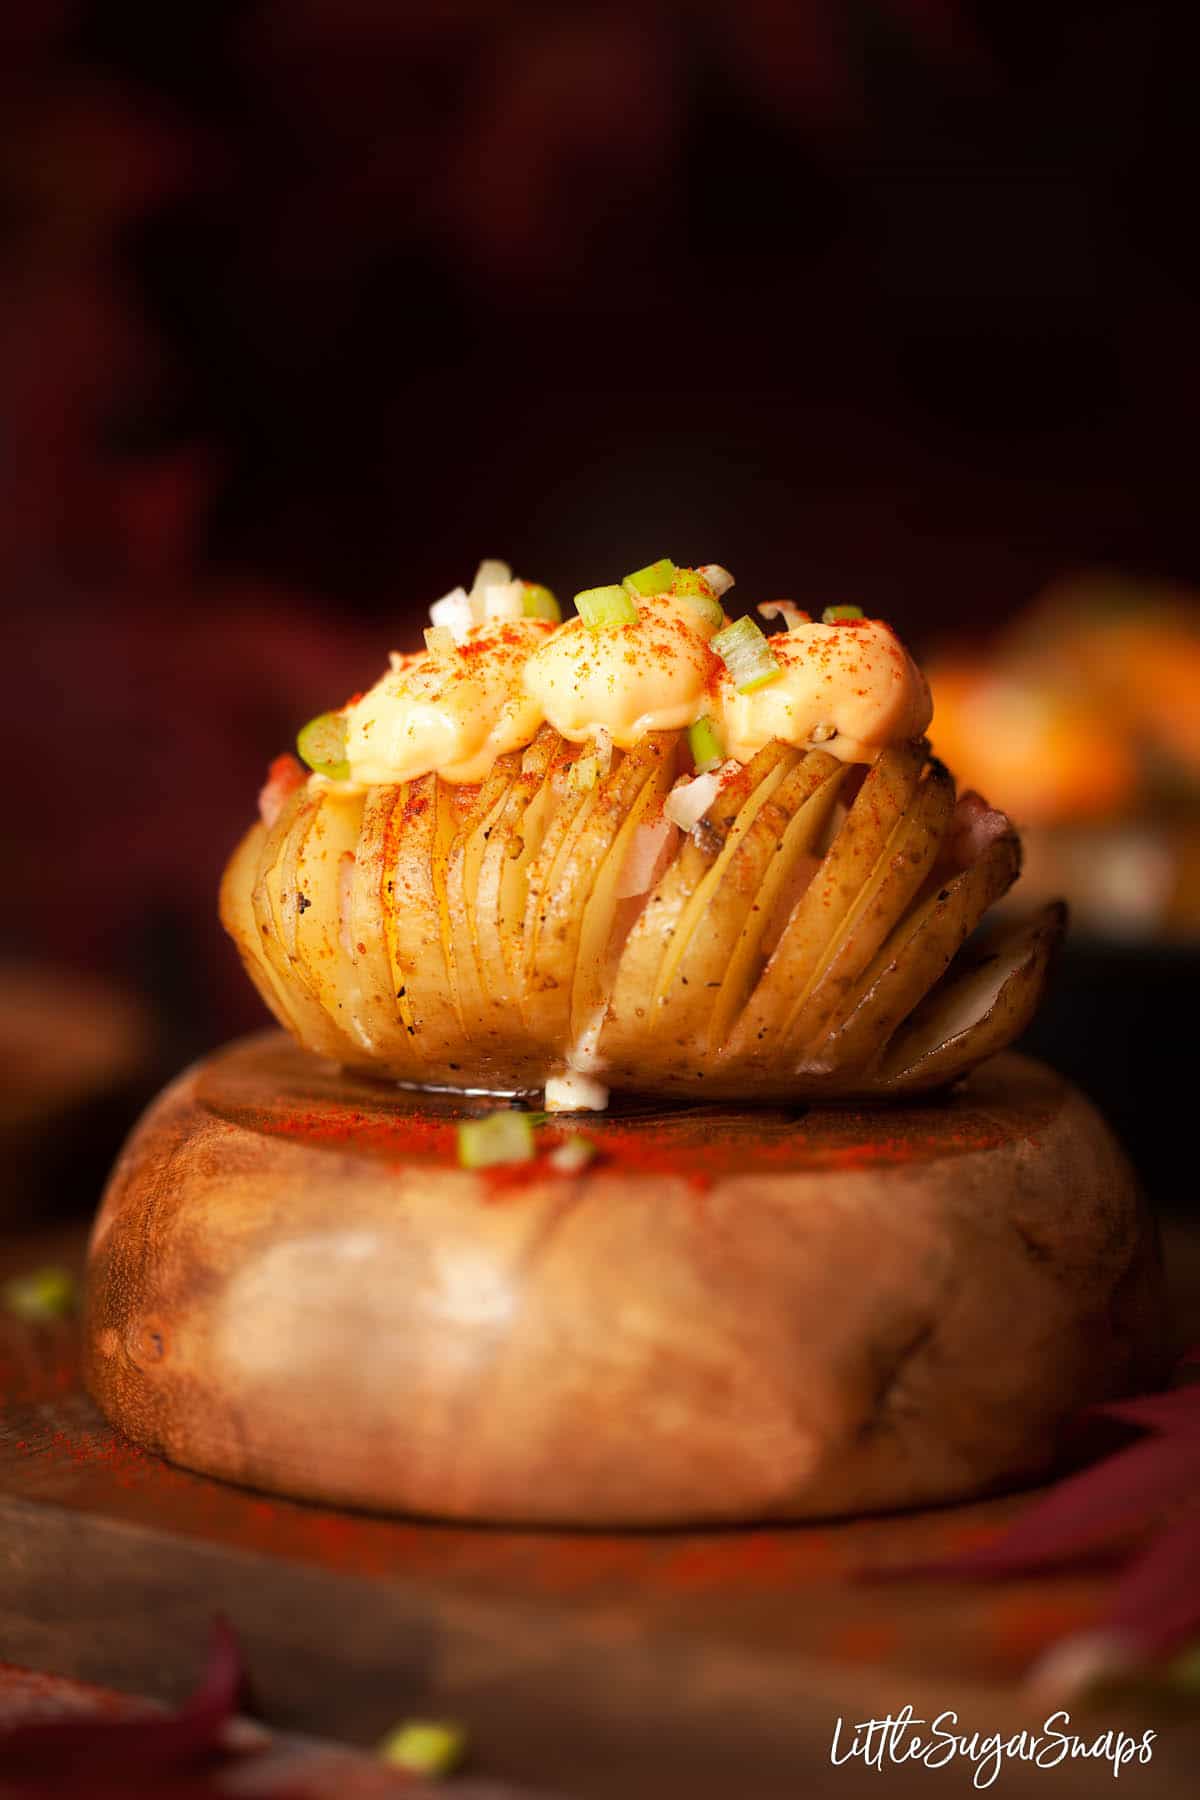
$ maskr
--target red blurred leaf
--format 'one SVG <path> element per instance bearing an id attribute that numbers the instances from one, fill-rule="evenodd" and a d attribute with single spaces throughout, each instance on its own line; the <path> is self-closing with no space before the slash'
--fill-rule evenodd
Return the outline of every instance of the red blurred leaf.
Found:
<path id="1" fill-rule="evenodd" d="M 1174 1431 L 1200 1420 L 1200 1383 L 1195 1383 L 1174 1390 L 1108 1403 L 1092 1409 L 1096 1415 L 1147 1428 Z"/>
<path id="2" fill-rule="evenodd" d="M 1200 1515 L 1191 1513 L 1158 1536 L 1146 1552 L 1136 1558 L 1120 1580 L 1104 1622 L 1106 1628 L 1131 1636 L 1152 1652 L 1173 1650 L 1200 1632 Z"/>
<path id="3" fill-rule="evenodd" d="M 206 1668 L 198 1688 L 177 1712 L 129 1718 L 77 1718 L 32 1722 L 0 1733 L 0 1760 L 4 1790 L 30 1795 L 67 1791 L 95 1794 L 116 1783 L 124 1793 L 143 1792 L 169 1771 L 187 1772 L 188 1765 L 220 1748 L 221 1732 L 233 1713 L 242 1678 L 241 1656 L 232 1630 L 223 1619 L 215 1620 Z"/>
<path id="4" fill-rule="evenodd" d="M 1044 1499 L 1034 1504 L 1009 1531 L 992 1543 L 948 1560 L 906 1570 L 908 1574 L 969 1577 L 1009 1575 L 1091 1559 L 1101 1547 L 1149 1523 L 1168 1507 L 1192 1497 L 1200 1487 L 1200 1430 L 1186 1435 L 1157 1437 L 1137 1444 L 1058 1484 Z"/>
<path id="5" fill-rule="evenodd" d="M 952 1558 L 915 1568 L 877 1573 L 969 1578 L 1010 1576 L 1077 1563 L 1105 1547 L 1120 1554 L 1124 1567 L 1103 1622 L 1106 1630 L 1139 1643 L 1150 1655 L 1173 1650 L 1200 1629 L 1200 1383 L 1093 1407 L 1090 1413 L 1147 1429 L 1156 1433 L 1061 1482 L 995 1541 Z M 1181 1365 L 1198 1359 L 1194 1350 L 1181 1359 Z M 1136 1532 L 1142 1534 L 1134 1546 L 1128 1542 Z"/>

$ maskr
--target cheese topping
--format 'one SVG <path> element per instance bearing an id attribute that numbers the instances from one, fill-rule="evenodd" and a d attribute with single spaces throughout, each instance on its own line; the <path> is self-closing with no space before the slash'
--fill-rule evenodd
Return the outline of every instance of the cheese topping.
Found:
<path id="1" fill-rule="evenodd" d="M 699 600 L 693 571 L 673 583 L 680 592 L 636 593 L 636 617 L 592 630 L 578 617 L 556 626 L 549 618 L 515 616 L 525 584 L 509 583 L 504 565 L 486 564 L 489 581 L 435 603 L 432 642 L 423 652 L 391 656 L 392 667 L 368 692 L 343 708 L 350 783 L 357 785 L 399 783 L 434 771 L 452 784 L 481 781 L 499 756 L 528 745 L 544 720 L 575 743 L 603 734 L 626 750 L 651 731 L 681 729 L 710 718 L 729 756 L 743 763 L 773 738 L 801 748 L 815 743 L 845 761 L 871 762 L 887 744 L 919 737 L 929 725 L 933 707 L 925 680 L 888 625 L 853 617 L 830 624 L 789 621 L 792 628 L 764 640 L 780 671 L 743 693 L 710 642 L 725 621 L 717 598 L 732 581 L 715 565 L 704 568 Z"/>
<path id="2" fill-rule="evenodd" d="M 523 677 L 530 655 L 555 629 L 548 621 L 520 619 L 473 627 L 449 650 L 394 656 L 391 669 L 364 696 L 347 708 L 346 755 L 353 783 L 369 785 L 408 781 L 434 770 L 451 783 L 473 783 L 482 780 L 499 756 L 530 743 L 542 718 L 536 698 L 526 688 Z"/>
<path id="3" fill-rule="evenodd" d="M 767 640 L 781 671 L 780 677 L 749 693 L 737 693 L 727 673 L 721 679 L 718 708 L 724 727 L 727 754 L 744 763 L 773 738 L 798 746 L 815 743 L 846 762 L 871 762 L 886 745 L 921 737 L 931 721 L 932 704 L 927 683 L 889 626 L 881 621 L 861 619 L 832 624 L 802 623 Z"/>
<path id="4" fill-rule="evenodd" d="M 628 749 L 651 731 L 684 728 L 705 710 L 706 688 L 715 680 L 721 664 L 706 646 L 715 629 L 687 599 L 654 594 L 639 599 L 636 622 L 592 632 L 578 618 L 567 622 L 530 658 L 525 671 L 526 686 L 546 720 L 565 738 L 580 743 L 604 729 L 618 748 Z"/>

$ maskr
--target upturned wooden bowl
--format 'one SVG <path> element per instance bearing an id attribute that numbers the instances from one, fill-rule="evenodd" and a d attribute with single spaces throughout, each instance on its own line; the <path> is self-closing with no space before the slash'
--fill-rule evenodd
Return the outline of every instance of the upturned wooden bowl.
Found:
<path id="1" fill-rule="evenodd" d="M 1154 1383 L 1164 1368 L 1164 1312 L 1155 1231 L 1122 1152 L 1081 1094 L 1041 1065 L 1011 1054 L 993 1060 L 940 1102 L 866 1110 L 747 1110 L 626 1104 L 586 1124 L 603 1153 L 584 1173 L 566 1178 L 539 1164 L 487 1174 L 456 1166 L 453 1120 L 484 1102 L 402 1092 L 340 1073 L 271 1032 L 234 1044 L 186 1073 L 149 1109 L 116 1167 L 91 1239 L 86 1330 L 86 1380 L 100 1406 L 130 1437 L 184 1465 L 257 1487 L 349 1505 L 462 1519 L 600 1526 L 815 1517 L 952 1500 L 1046 1474 L 1061 1449 L 1066 1419 L 1083 1405 Z"/>

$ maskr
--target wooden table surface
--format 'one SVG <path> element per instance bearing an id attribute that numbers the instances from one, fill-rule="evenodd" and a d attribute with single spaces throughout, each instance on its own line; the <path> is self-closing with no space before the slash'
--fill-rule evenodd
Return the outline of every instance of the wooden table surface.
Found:
<path id="1" fill-rule="evenodd" d="M 179 1699 L 194 1681 L 213 1612 L 224 1611 L 242 1639 L 260 1715 L 277 1726 L 368 1744 L 400 1716 L 444 1714 L 468 1723 L 484 1773 L 582 1797 L 671 1793 L 785 1795 L 870 1791 L 875 1772 L 829 1764 L 833 1726 L 913 1704 L 918 1712 L 952 1706 L 971 1730 L 1015 1729 L 1038 1712 L 1020 1681 L 1045 1646 L 1093 1623 L 1104 1608 L 1105 1578 L 1094 1573 L 997 1584 L 861 1579 L 868 1570 L 899 1570 L 977 1543 L 1025 1504 L 1019 1496 L 935 1511 L 806 1527 L 602 1534 L 464 1528 L 357 1515 L 267 1497 L 178 1470 L 116 1436 L 81 1389 L 73 1324 L 28 1326 L 4 1317 L 0 1334 L 0 1658 L 164 1699 Z M 1187 1729 L 1164 1735 L 1152 1766 L 1134 1771 L 1139 1794 L 1187 1794 L 1200 1743 Z M 1182 1337 L 1200 1338 L 1200 1235 L 1179 1226 L 1167 1237 Z M 50 1261 L 82 1267 L 84 1227 L 69 1226 L 0 1243 L 0 1274 Z M 1087 1763 L 1041 1773 L 1012 1764 L 1003 1775 L 1008 1792 L 1090 1794 L 1099 1779 Z M 930 1772 L 905 1764 L 887 1772 L 900 1793 L 923 1791 Z"/>

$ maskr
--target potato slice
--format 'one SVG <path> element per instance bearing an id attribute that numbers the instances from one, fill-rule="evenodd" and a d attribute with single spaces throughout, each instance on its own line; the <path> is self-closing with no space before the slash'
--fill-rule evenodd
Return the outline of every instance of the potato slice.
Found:
<path id="1" fill-rule="evenodd" d="M 680 732 L 653 733 L 645 742 L 649 771 L 596 873 L 579 928 L 571 1001 L 570 1032 L 572 1044 L 577 1044 L 594 1025 L 611 992 L 616 965 L 625 940 L 646 901 L 647 893 L 618 899 L 618 888 L 638 830 L 658 819 L 677 770 Z"/>
<path id="2" fill-rule="evenodd" d="M 814 750 L 784 783 L 781 791 L 765 810 L 773 819 L 775 811 L 791 815 L 777 840 L 727 963 L 711 1008 L 707 1035 L 710 1054 L 720 1050 L 760 975 L 765 960 L 768 935 L 782 904 L 788 908 L 787 899 L 802 862 L 810 857 L 827 824 L 847 773 L 847 766 L 826 753 Z M 705 981 L 706 990 L 711 991 L 711 979 Z"/>
<path id="3" fill-rule="evenodd" d="M 286 837 L 278 866 L 279 892 L 279 921 L 283 946 L 296 979 L 310 999 L 320 1007 L 338 1037 L 338 1059 L 350 1066 L 371 1066 L 370 1052 L 352 1028 L 345 990 L 330 992 L 330 984 L 317 981 L 308 951 L 317 949 L 309 916 L 315 910 L 333 912 L 336 951 L 338 876 L 336 859 L 327 863 L 323 815 L 328 816 L 324 793 L 319 786 L 309 788 Z M 361 800 L 350 805 L 350 820 L 361 819 Z"/>
<path id="4" fill-rule="evenodd" d="M 392 987 L 412 1027 L 410 1034 L 420 1062 L 422 1080 L 451 1081 L 462 1059 L 464 1033 L 459 1008 L 445 886 L 447 861 L 458 823 L 454 790 L 431 773 L 405 785 L 384 829 L 384 937 Z"/>
<path id="5" fill-rule="evenodd" d="M 896 824 L 876 866 L 847 913 L 826 952 L 810 993 L 791 1024 L 785 1055 L 802 1069 L 807 1068 L 805 1049 L 821 1039 L 832 1024 L 842 1017 L 856 982 L 920 890 L 935 861 L 951 822 L 955 800 L 954 782 L 942 765 L 934 762 L 921 781 L 911 803 Z"/>
<path id="6" fill-rule="evenodd" d="M 723 783 L 710 809 L 686 836 L 676 856 L 646 902 L 626 940 L 620 957 L 598 1049 L 603 1063 L 639 1070 L 645 1067 L 648 1038 L 655 1028 L 659 992 L 666 991 L 692 930 L 699 921 L 721 857 L 732 855 L 741 837 L 797 756 L 776 742 L 760 751 L 743 769 Z"/>
<path id="7" fill-rule="evenodd" d="M 419 1080 L 422 1065 L 415 1044 L 415 1026 L 407 995 L 397 992 L 402 984 L 394 982 L 386 945 L 385 914 L 390 904 L 386 850 L 388 830 L 395 809 L 403 804 L 406 788 L 401 784 L 368 789 L 353 870 L 349 925 L 351 955 L 357 975 L 361 1026 L 370 1039 L 382 1071 L 399 1080 Z"/>
<path id="8" fill-rule="evenodd" d="M 987 1057 L 1005 1048 L 1027 1028 L 1041 999 L 1052 957 L 1066 927 L 1067 908 L 1059 901 L 1044 908 L 1031 919 L 961 953 L 940 983 L 928 994 L 896 1036 L 881 1063 L 870 1091 L 889 1094 L 918 1092 L 945 1086 Z"/>
<path id="9" fill-rule="evenodd" d="M 233 939 L 247 973 L 267 1008 L 284 1028 L 299 1035 L 288 1005 L 287 988 L 279 979 L 264 954 L 252 905 L 255 873 L 268 831 L 262 821 L 256 821 L 240 840 L 223 873 L 219 893 L 219 915 L 225 929 Z"/>
<path id="10" fill-rule="evenodd" d="M 551 1056 L 562 1056 L 573 1040 L 572 1019 L 574 989 L 580 963 L 579 948 L 590 907 L 596 900 L 588 934 L 593 956 L 595 941 L 611 921 L 620 866 L 610 857 L 644 789 L 656 774 L 666 774 L 669 733 L 651 734 L 623 756 L 615 756 L 608 774 L 595 784 L 560 837 L 557 854 L 552 854 L 553 831 L 548 832 L 543 854 L 530 877 L 530 901 L 535 904 L 532 926 L 527 902 L 527 931 L 531 938 L 524 1006 L 529 1027 Z"/>
<path id="11" fill-rule="evenodd" d="M 252 895 L 252 908 L 263 952 L 285 994 L 288 1010 L 301 1041 L 319 1054 L 340 1062 L 348 1048 L 348 1040 L 334 1025 L 319 1002 L 315 1000 L 299 974 L 298 961 L 288 949 L 284 928 L 282 878 L 286 848 L 293 831 L 304 826 L 312 803 L 305 787 L 299 787 L 290 794 L 261 844 Z"/>
<path id="12" fill-rule="evenodd" d="M 745 927 L 764 932 L 770 919 L 770 897 L 780 885 L 787 868 L 778 866 L 764 907 L 763 885 L 772 866 L 793 863 L 800 853 L 800 842 L 786 836 L 793 816 L 842 766 L 822 752 L 811 752 L 777 764 L 745 804 L 720 858 L 697 892 L 692 905 L 701 909 L 689 933 L 686 914 L 682 934 L 688 932 L 654 1022 L 655 1033 L 672 1044 L 672 1060 L 684 1066 L 701 1064 L 709 1053 L 718 1001 Z M 814 839 L 819 826 L 815 814 L 809 821 Z M 832 792 L 823 813 L 832 810 Z"/>
<path id="13" fill-rule="evenodd" d="M 931 889 L 912 912 L 898 924 L 862 976 L 846 1004 L 846 1012 L 805 1055 L 805 1070 L 814 1073 L 866 1072 L 881 1057 L 897 1028 L 941 976 L 990 906 L 1009 889 L 1020 871 L 1020 848 L 1014 831 L 990 843 L 970 867 Z"/>
<path id="14" fill-rule="evenodd" d="M 460 1014 L 467 1036 L 480 1039 L 487 1028 L 488 1005 L 481 976 L 476 929 L 475 903 L 480 867 L 492 831 L 496 826 L 520 771 L 520 755 L 514 754 L 500 758 L 476 792 L 469 813 L 462 821 L 451 846 L 446 864 L 446 895 Z"/>
<path id="15" fill-rule="evenodd" d="M 556 797 L 552 777 L 566 755 L 563 740 L 550 728 L 545 726 L 521 758 L 521 773 L 512 785 L 497 822 L 492 828 L 480 861 L 474 900 L 475 936 L 482 987 L 495 1028 L 515 1036 L 522 1030 L 519 1008 L 524 961 L 524 927 L 527 870 L 539 852 Z"/>
<path id="16" fill-rule="evenodd" d="M 571 745 L 550 769 L 546 784 L 544 827 L 539 851 L 523 866 L 525 896 L 521 932 L 522 950 L 520 988 L 523 1009 L 535 1035 L 541 1035 L 532 1023 L 540 1008 L 528 1006 L 535 976 L 539 940 L 550 908 L 554 910 L 559 888 L 559 874 L 579 832 L 596 804 L 604 785 L 626 760 L 616 752 L 610 774 L 587 789 L 577 783 L 573 770 L 582 759 L 580 746 Z"/>
<path id="17" fill-rule="evenodd" d="M 332 788 L 315 788 L 315 802 L 302 829 L 293 832 L 289 841 L 290 868 L 283 880 L 296 894 L 297 904 L 284 914 L 291 945 L 310 992 L 348 1039 L 347 1061 L 353 1066 L 370 1068 L 374 1063 L 372 1041 L 363 1024 L 358 971 L 346 947 L 340 914 L 341 873 L 345 857 L 354 857 L 361 833 L 364 804 L 362 793 L 344 793 Z"/>
<path id="18" fill-rule="evenodd" d="M 926 755 L 923 744 L 885 749 L 871 768 L 822 864 L 795 907 L 774 952 L 731 1033 L 727 1053 L 732 1062 L 745 1056 L 755 1063 L 764 1044 L 773 1067 L 778 1065 L 782 1049 L 824 966 L 825 959 L 846 917 L 879 865 L 896 826 L 904 814 L 917 787 Z"/>

